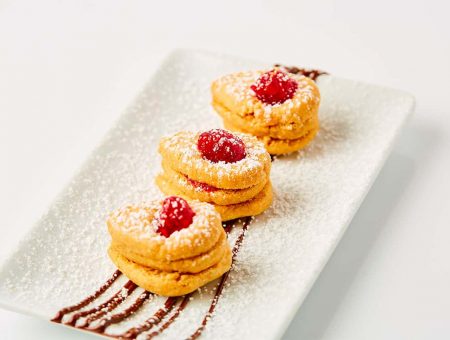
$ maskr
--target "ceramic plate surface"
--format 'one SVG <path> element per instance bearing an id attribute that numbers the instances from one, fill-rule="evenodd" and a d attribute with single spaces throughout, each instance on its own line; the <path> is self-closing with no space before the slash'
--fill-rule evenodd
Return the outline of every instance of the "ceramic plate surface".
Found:
<path id="1" fill-rule="evenodd" d="M 272 179 L 275 194 L 273 206 L 251 224 L 215 313 L 202 337 L 206 339 L 275 339 L 281 336 L 328 259 L 377 175 L 406 119 L 413 109 L 415 99 L 403 92 L 326 75 L 318 79 L 322 97 L 320 111 L 321 129 L 319 135 L 308 148 L 300 153 L 276 159 L 273 164 Z M 211 108 L 209 86 L 215 78 L 234 71 L 262 68 L 272 66 L 219 55 L 195 51 L 177 51 L 168 57 L 139 96 L 122 116 L 92 155 L 15 252 L 3 265 L 0 271 L 0 304 L 5 308 L 49 319 L 61 308 L 79 301 L 96 290 L 116 270 L 105 253 L 110 239 L 104 222 L 110 211 L 128 202 L 135 202 L 160 196 L 153 181 L 161 165 L 157 149 L 159 137 L 182 130 L 197 130 L 223 126 Z M 215 282 L 200 290 L 179 317 L 159 338 L 186 338 L 199 326 L 214 293 Z M 157 297 L 146 303 L 131 319 L 109 328 L 110 333 L 118 333 L 146 319 L 162 306 L 164 298 Z M 109 297 L 127 281 L 121 276 L 102 299 Z M 142 292 L 139 288 L 129 298 L 130 302 Z"/>

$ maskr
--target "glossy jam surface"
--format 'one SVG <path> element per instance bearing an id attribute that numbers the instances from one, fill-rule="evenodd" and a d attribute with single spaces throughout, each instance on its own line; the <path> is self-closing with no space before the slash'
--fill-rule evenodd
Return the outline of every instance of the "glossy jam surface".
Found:
<path id="1" fill-rule="evenodd" d="M 213 192 L 218 190 L 219 189 L 215 187 L 202 182 L 200 182 L 187 178 L 187 180 L 190 184 L 196 188 L 206 192 Z"/>
<path id="2" fill-rule="evenodd" d="M 251 87 L 256 97 L 264 103 L 271 105 L 280 104 L 293 97 L 298 87 L 298 83 L 286 73 L 280 70 L 274 69 L 261 75 L 255 83 Z"/>
<path id="3" fill-rule="evenodd" d="M 163 202 L 161 210 L 159 214 L 158 220 L 159 224 L 157 231 L 162 235 L 169 238 L 171 234 L 182 229 L 189 227 L 191 224 L 195 215 L 194 211 L 192 210 L 187 201 L 182 198 L 175 196 L 171 196 L 166 198 Z"/>
<path id="4" fill-rule="evenodd" d="M 213 129 L 208 131 L 201 133 L 198 139 L 197 147 L 203 158 L 215 163 L 220 162 L 233 163 L 241 160 L 246 157 L 246 150 L 243 141 L 237 136 L 227 131 L 220 129 Z"/>

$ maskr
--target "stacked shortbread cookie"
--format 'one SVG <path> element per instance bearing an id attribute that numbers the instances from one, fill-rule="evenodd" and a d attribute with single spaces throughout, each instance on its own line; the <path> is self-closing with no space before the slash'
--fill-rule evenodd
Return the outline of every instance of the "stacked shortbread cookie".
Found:
<path id="1" fill-rule="evenodd" d="M 195 199 L 213 204 L 224 221 L 246 216 L 258 215 L 268 208 L 272 201 L 272 191 L 270 177 L 271 160 L 262 143 L 252 136 L 238 133 L 232 134 L 224 130 L 216 129 L 200 133 L 184 131 L 162 139 L 158 148 L 162 156 L 162 164 L 163 172 L 157 176 L 156 182 L 161 191 L 168 195 L 178 195 L 190 199 Z"/>
<path id="2" fill-rule="evenodd" d="M 318 87 L 313 80 L 302 75 L 290 74 L 278 68 L 268 71 L 256 71 L 240 72 L 224 76 L 213 82 L 211 87 L 212 95 L 212 105 L 222 118 L 227 129 L 252 134 L 264 143 L 270 154 L 284 154 L 299 150 L 307 145 L 315 136 L 319 128 L 318 110 L 320 102 L 320 95 Z"/>
<path id="3" fill-rule="evenodd" d="M 231 251 L 226 234 L 222 226 L 220 216 L 210 204 L 199 202 L 186 202 L 183 198 L 171 196 L 162 201 L 157 201 L 147 204 L 129 205 L 112 213 L 107 221 L 108 229 L 112 239 L 108 252 L 112 261 L 128 278 L 141 287 L 154 293 L 166 296 L 177 296 L 189 293 L 220 276 L 231 268 Z"/>

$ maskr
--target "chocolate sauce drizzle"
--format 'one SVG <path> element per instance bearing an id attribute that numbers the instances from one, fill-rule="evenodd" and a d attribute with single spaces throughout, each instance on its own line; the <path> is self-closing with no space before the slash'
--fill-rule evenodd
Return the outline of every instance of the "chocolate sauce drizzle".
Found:
<path id="1" fill-rule="evenodd" d="M 121 322 L 122 321 L 130 316 L 142 306 L 144 302 L 148 300 L 148 299 L 155 294 L 145 291 L 135 300 L 133 304 L 123 311 L 106 318 L 102 319 L 99 324 L 99 325 L 94 328 L 89 328 L 88 330 L 98 333 L 104 333 L 106 328 L 110 325 Z"/>
<path id="2" fill-rule="evenodd" d="M 113 310 L 127 298 L 138 286 L 131 281 L 129 281 L 109 299 L 105 302 L 100 305 L 85 311 L 80 312 L 75 314 L 67 324 L 73 326 L 75 326 L 78 320 L 83 317 L 86 317 L 86 319 L 80 327 L 86 327 L 91 322 L 96 320 L 107 313 L 111 312 Z"/>
<path id="3" fill-rule="evenodd" d="M 105 292 L 115 281 L 122 274 L 118 269 L 96 292 L 75 305 L 61 309 L 51 321 L 61 323 L 65 315 L 76 312 L 68 322 L 64 322 L 65 325 L 104 335 L 108 337 L 122 339 L 134 339 L 139 335 L 150 330 L 154 327 L 159 325 L 167 316 L 168 318 L 158 329 L 146 335 L 146 339 L 151 339 L 160 334 L 172 324 L 186 307 L 191 299 L 193 293 L 180 297 L 170 297 L 166 299 L 164 306 L 159 309 L 149 318 L 140 325 L 130 328 L 122 334 L 117 335 L 106 333 L 107 327 L 120 322 L 129 317 L 141 307 L 154 294 L 146 291 L 139 295 L 132 305 L 120 312 L 112 315 L 108 315 L 129 297 L 130 295 L 137 287 L 133 282 L 129 281 L 109 299 L 101 304 L 90 309 L 77 312 L 88 305 L 93 302 Z M 231 270 L 222 275 L 217 287 L 209 308 L 200 325 L 197 329 L 188 339 L 192 340 L 196 339 L 202 334 L 213 314 L 223 291 L 224 286 L 230 274 Z M 253 217 L 245 217 L 243 221 L 242 229 L 235 242 L 232 252 L 232 262 L 234 262 L 241 246 L 246 232 Z M 228 235 L 237 221 L 235 220 L 224 222 L 223 227 Z M 181 301 L 173 314 L 169 318 L 168 316 L 180 300 Z M 95 327 L 90 327 L 93 322 L 99 320 Z M 83 318 L 83 323 L 77 322 Z"/>
<path id="4" fill-rule="evenodd" d="M 158 310 L 155 314 L 140 325 L 135 327 L 131 328 L 123 334 L 115 337 L 119 338 L 134 339 L 140 334 L 151 329 L 151 328 L 160 323 L 167 314 L 169 314 L 178 300 L 178 297 L 168 297 L 163 307 Z"/>
<path id="5" fill-rule="evenodd" d="M 299 67 L 291 66 L 292 67 L 282 65 L 280 64 L 276 64 L 273 66 L 278 67 L 279 67 L 285 70 L 290 73 L 295 74 L 300 74 L 312 79 L 315 82 L 320 75 L 328 74 L 327 72 L 315 69 L 297 68 Z"/>
<path id="6" fill-rule="evenodd" d="M 223 224 L 222 224 L 224 229 L 227 234 L 229 234 L 231 231 L 236 222 L 236 220 L 231 220 L 223 222 Z"/>
<path id="7" fill-rule="evenodd" d="M 185 295 L 183 299 L 174 313 L 166 322 L 162 324 L 158 330 L 151 333 L 147 335 L 147 340 L 151 339 L 156 336 L 160 334 L 172 324 L 182 311 L 183 311 L 190 300 L 192 293 L 190 294 Z"/>
<path id="8" fill-rule="evenodd" d="M 92 302 L 104 293 L 116 280 L 121 274 L 120 270 L 116 270 L 110 278 L 96 291 L 91 295 L 86 298 L 80 302 L 74 305 L 61 309 L 51 321 L 55 322 L 60 323 L 65 315 L 78 310 L 86 306 Z"/>

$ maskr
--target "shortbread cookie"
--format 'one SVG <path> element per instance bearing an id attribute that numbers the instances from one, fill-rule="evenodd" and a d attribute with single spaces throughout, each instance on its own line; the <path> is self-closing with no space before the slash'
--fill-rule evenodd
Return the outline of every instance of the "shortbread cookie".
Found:
<path id="1" fill-rule="evenodd" d="M 129 279 L 142 288 L 148 291 L 164 296 L 179 296 L 187 294 L 194 291 L 200 287 L 218 278 L 230 269 L 232 260 L 231 251 L 228 247 L 219 262 L 199 273 L 167 272 L 140 265 L 128 259 L 113 248 L 108 249 L 108 254 L 113 262 Z"/>
<path id="2" fill-rule="evenodd" d="M 310 117 L 316 113 L 320 102 L 320 95 L 318 87 L 313 80 L 301 75 L 287 74 L 277 69 L 267 71 L 256 71 L 240 72 L 224 76 L 213 82 L 211 88 L 213 102 L 217 103 L 233 113 L 243 117 L 251 115 L 263 126 L 272 126 L 281 124 L 300 123 L 304 120 L 304 117 Z M 276 80 L 280 80 L 274 85 L 276 93 L 280 93 L 281 97 L 268 98 L 269 102 L 264 101 L 256 95 L 255 90 L 258 87 L 264 88 L 261 83 L 265 80 L 270 85 Z M 291 82 L 295 82 L 291 91 L 283 91 L 283 86 L 291 84 Z"/>
<path id="3" fill-rule="evenodd" d="M 136 251 L 125 244 L 114 241 L 112 242 L 110 247 L 132 261 L 140 265 L 168 272 L 175 271 L 186 273 L 198 273 L 212 266 L 220 260 L 223 256 L 225 249 L 229 247 L 229 245 L 225 234 L 222 234 L 217 242 L 209 251 L 193 257 L 171 261 L 164 261 L 145 256 Z"/>
<path id="4" fill-rule="evenodd" d="M 157 213 L 161 208 L 162 202 L 154 202 L 137 205 L 129 205 L 112 213 L 107 222 L 109 232 L 113 240 L 121 244 L 126 244 L 128 248 L 132 249 L 144 257 L 150 257 L 162 261 L 174 261 L 194 257 L 209 251 L 218 241 L 223 232 L 220 217 L 217 213 L 212 205 L 207 204 L 200 202 L 190 202 L 189 204 L 195 214 L 189 228 L 185 228 L 178 231 L 168 238 L 158 233 L 158 226 Z"/>
<path id="5" fill-rule="evenodd" d="M 112 240 L 108 253 L 114 264 L 132 281 L 141 287 L 154 293 L 170 296 L 177 296 L 191 292 L 210 281 L 215 279 L 231 268 L 231 251 L 226 234 L 222 226 L 219 214 L 210 204 L 199 202 L 188 202 L 181 197 L 171 196 L 163 200 L 141 205 L 128 206 L 112 214 L 108 221 L 108 227 Z"/>
<path id="6" fill-rule="evenodd" d="M 229 162 L 223 161 L 213 162 L 202 155 L 198 148 L 199 133 L 184 131 L 169 137 L 162 138 L 159 145 L 159 152 L 166 163 L 173 169 L 178 172 L 185 174 L 189 179 L 222 189 L 239 189 L 248 188 L 255 185 L 255 179 L 269 172 L 271 163 L 270 156 L 266 151 L 263 144 L 253 137 L 246 134 L 235 133 L 238 138 L 245 146 L 245 156 L 237 161 Z"/>
<path id="7" fill-rule="evenodd" d="M 156 183 L 162 192 L 168 195 L 178 195 L 188 199 L 196 199 L 214 204 L 216 210 L 220 212 L 223 221 L 262 213 L 270 204 L 272 200 L 270 177 L 271 159 L 263 144 L 254 137 L 247 134 L 233 134 L 220 128 L 200 133 L 181 132 L 171 137 L 167 137 L 161 141 L 160 146 L 163 172 L 157 176 Z"/>
<path id="8" fill-rule="evenodd" d="M 268 71 L 255 71 L 243 72 L 227 75 L 213 82 L 211 89 L 212 93 L 212 105 L 223 119 L 226 127 L 235 131 L 242 131 L 253 134 L 263 141 L 271 154 L 277 154 L 295 151 L 307 145 L 316 134 L 319 126 L 318 121 L 318 112 L 320 101 L 320 94 L 317 86 L 314 81 L 302 75 L 288 74 L 278 68 Z"/>

